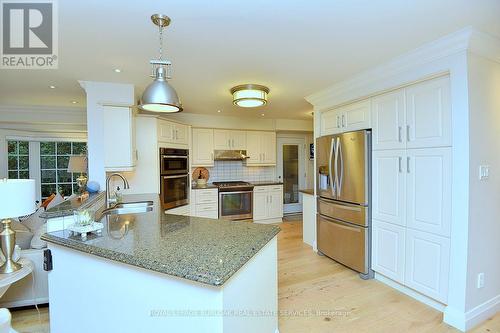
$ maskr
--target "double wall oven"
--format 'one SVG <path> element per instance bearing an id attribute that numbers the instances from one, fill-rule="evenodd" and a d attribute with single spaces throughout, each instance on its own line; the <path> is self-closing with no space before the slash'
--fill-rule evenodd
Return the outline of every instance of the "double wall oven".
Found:
<path id="1" fill-rule="evenodd" d="M 163 209 L 171 209 L 189 204 L 189 189 L 190 185 L 189 178 L 189 151 L 185 149 L 164 148 L 160 148 L 159 156 L 160 160 L 160 195 Z"/>

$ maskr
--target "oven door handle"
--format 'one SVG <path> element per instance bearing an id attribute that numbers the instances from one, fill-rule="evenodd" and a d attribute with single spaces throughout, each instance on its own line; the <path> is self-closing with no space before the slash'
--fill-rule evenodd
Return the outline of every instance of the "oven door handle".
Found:
<path id="1" fill-rule="evenodd" d="M 225 192 L 219 192 L 219 195 L 230 194 L 240 194 L 253 193 L 253 191 L 227 191 Z"/>
<path id="2" fill-rule="evenodd" d="M 165 179 L 170 179 L 181 178 L 188 177 L 187 173 L 186 175 L 181 175 L 165 176 L 161 176 Z"/>
<path id="3" fill-rule="evenodd" d="M 162 158 L 175 158 L 186 159 L 189 157 L 187 156 L 168 155 L 162 155 Z"/>

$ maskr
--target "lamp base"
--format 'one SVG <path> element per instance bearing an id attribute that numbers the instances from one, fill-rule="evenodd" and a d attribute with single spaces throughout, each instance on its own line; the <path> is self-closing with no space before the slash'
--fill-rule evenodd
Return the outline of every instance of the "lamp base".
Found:
<path id="1" fill-rule="evenodd" d="M 0 265 L 0 274 L 6 274 L 15 272 L 21 269 L 22 267 L 22 265 L 13 261 L 12 259 L 8 259 L 1 267 Z"/>

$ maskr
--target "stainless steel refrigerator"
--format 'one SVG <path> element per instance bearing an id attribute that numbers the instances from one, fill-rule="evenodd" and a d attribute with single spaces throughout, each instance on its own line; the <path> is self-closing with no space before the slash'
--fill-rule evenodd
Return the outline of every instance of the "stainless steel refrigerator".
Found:
<path id="1" fill-rule="evenodd" d="M 371 131 L 367 130 L 358 131 L 320 137 L 316 140 L 317 172 L 317 247 L 321 253 L 358 272 L 363 279 L 374 277 L 371 268 L 371 165 Z"/>

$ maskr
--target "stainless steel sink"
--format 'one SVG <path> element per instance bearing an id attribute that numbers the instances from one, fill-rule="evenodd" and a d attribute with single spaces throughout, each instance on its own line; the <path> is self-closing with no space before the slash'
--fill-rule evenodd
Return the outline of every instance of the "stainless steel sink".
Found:
<path id="1" fill-rule="evenodd" d="M 109 208 L 103 210 L 100 217 L 101 218 L 106 215 L 113 215 L 134 214 L 150 212 L 153 210 L 153 201 L 138 201 L 140 202 L 120 203 L 116 204 Z"/>

